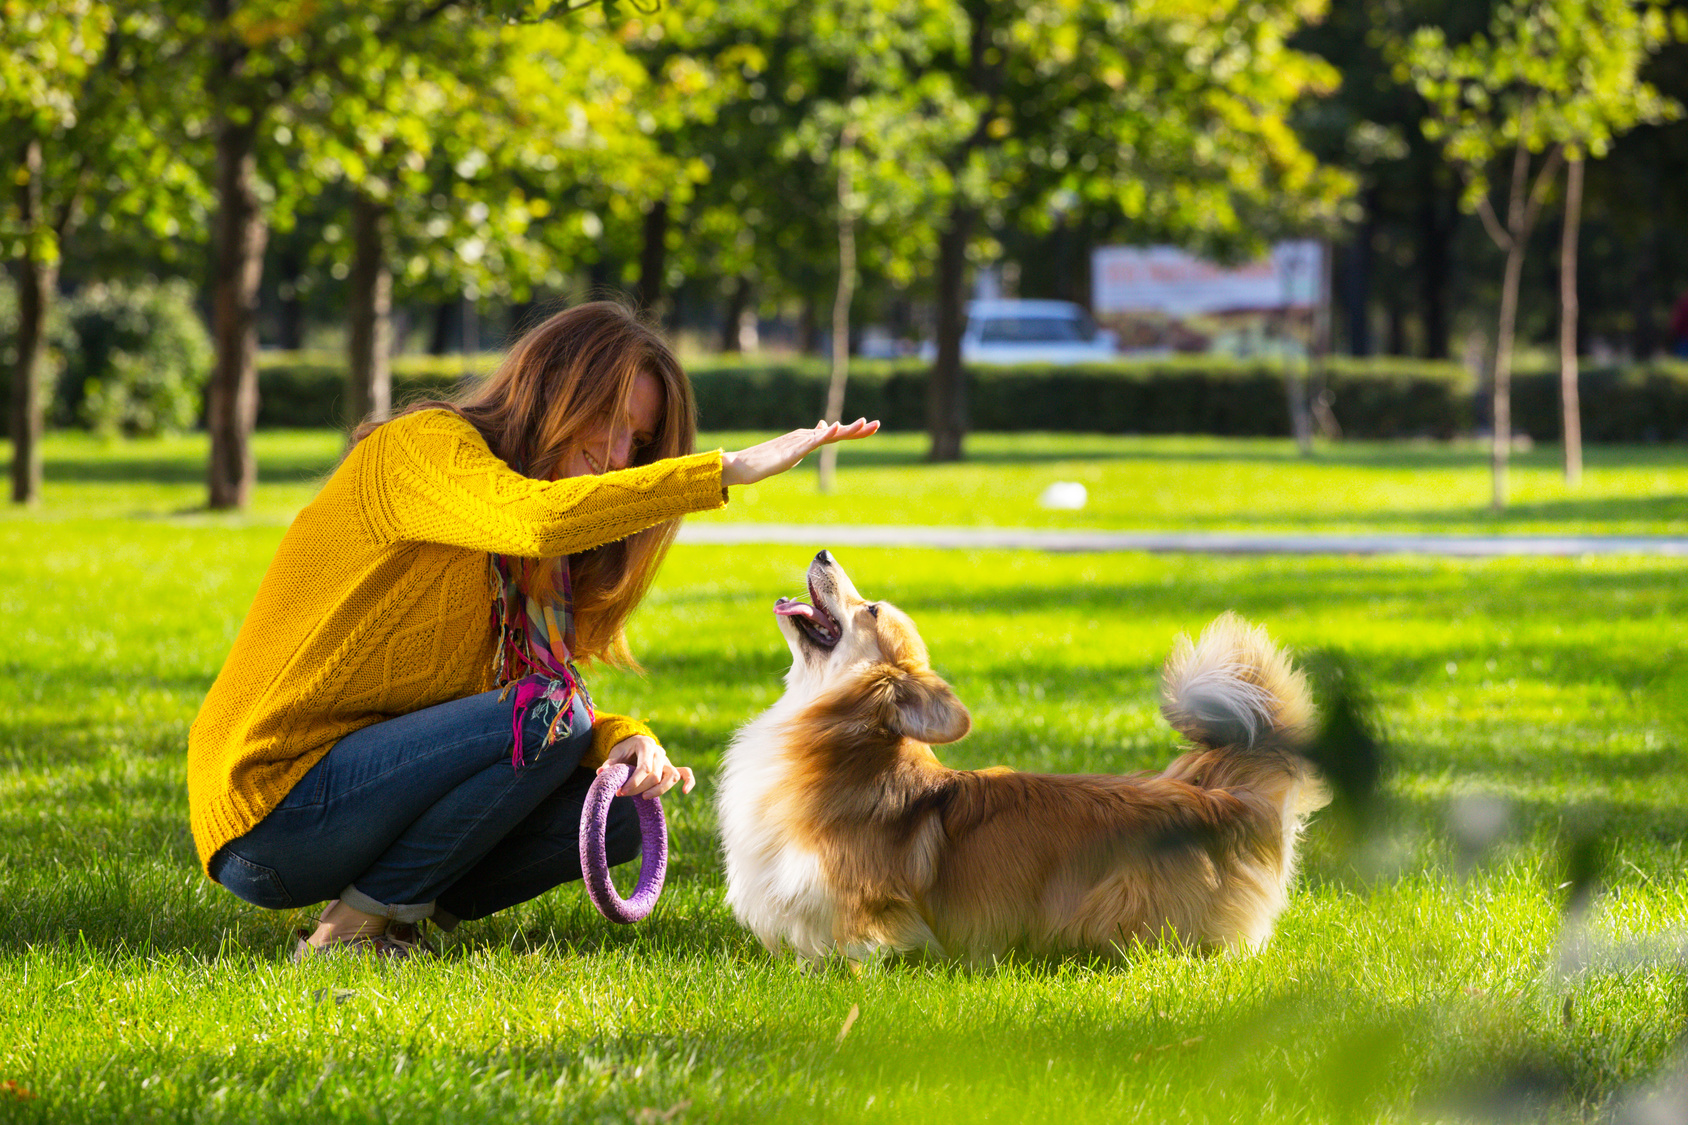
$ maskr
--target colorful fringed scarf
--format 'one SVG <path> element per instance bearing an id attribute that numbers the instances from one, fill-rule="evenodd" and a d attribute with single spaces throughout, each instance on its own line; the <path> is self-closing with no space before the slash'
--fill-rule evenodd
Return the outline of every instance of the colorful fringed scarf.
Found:
<path id="1" fill-rule="evenodd" d="M 491 580 L 495 597 L 493 608 L 498 635 L 494 681 L 504 688 L 503 700 L 513 690 L 512 728 L 514 740 L 512 766 L 518 770 L 523 764 L 523 727 L 528 717 L 546 723 L 547 731 L 541 747 L 554 743 L 560 726 L 571 714 L 576 696 L 584 703 L 589 722 L 595 720 L 594 706 L 572 658 L 576 640 L 570 572 L 567 556 L 556 561 L 558 600 L 544 605 L 523 593 L 517 582 L 523 560 L 491 554 Z"/>

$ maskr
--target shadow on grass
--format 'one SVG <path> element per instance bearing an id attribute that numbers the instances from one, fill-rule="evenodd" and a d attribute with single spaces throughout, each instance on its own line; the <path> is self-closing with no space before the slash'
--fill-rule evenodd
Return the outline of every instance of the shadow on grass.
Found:
<path id="1" fill-rule="evenodd" d="M 1028 445 L 1054 436 L 1063 442 L 1061 448 L 1005 448 L 995 443 L 1013 441 L 1013 435 L 993 434 L 992 448 L 973 448 L 961 462 L 932 463 L 924 452 L 868 443 L 851 445 L 840 453 L 840 468 L 891 468 L 1019 465 L 1077 461 L 1212 464 L 1228 463 L 1309 468 L 1334 467 L 1388 471 L 1446 469 L 1487 472 L 1491 463 L 1488 448 L 1475 443 L 1373 442 L 1322 446 L 1309 456 L 1302 456 L 1288 438 L 1190 439 L 1214 441 L 1214 448 L 1121 448 L 1121 441 L 1168 442 L 1178 440 L 1171 436 L 1096 437 L 1092 444 L 1082 435 L 1025 435 Z M 1682 468 L 1688 465 L 1688 451 L 1671 444 L 1587 446 L 1585 466 L 1589 471 L 1617 468 Z M 1543 446 L 1529 452 L 1515 453 L 1511 461 L 1513 469 L 1560 470 L 1561 462 L 1557 446 Z"/>
<path id="2" fill-rule="evenodd" d="M 926 578 L 906 589 L 896 582 L 881 583 L 867 595 L 893 601 L 921 624 L 924 615 L 946 614 L 956 616 L 1038 614 L 1063 611 L 1087 613 L 1102 619 L 1123 611 L 1189 618 L 1233 610 L 1262 617 L 1300 611 L 1312 602 L 1322 611 L 1384 599 L 1412 599 L 1416 615 L 1432 619 L 1487 610 L 1509 618 L 1563 614 L 1576 621 L 1588 612 L 1591 597 L 1620 592 L 1633 599 L 1658 598 L 1657 605 L 1688 609 L 1688 583 L 1683 582 L 1681 565 L 1664 560 L 1626 567 L 1620 572 L 1581 568 L 1572 560 L 1547 560 L 1537 566 L 1491 566 L 1488 560 L 1446 560 L 1404 555 L 1397 566 L 1381 569 L 1373 561 L 1356 564 L 1338 556 L 1250 557 L 1215 561 L 1211 570 L 1183 574 L 1178 581 L 1078 581 L 1042 584 L 1007 580 L 1001 585 L 946 593 L 942 584 Z M 734 608 L 751 602 L 760 620 L 763 599 L 772 604 L 772 587 L 661 591 L 656 600 L 661 606 Z M 747 623 L 736 638 L 754 643 L 764 625 Z M 955 554 L 957 568 L 973 569 L 966 553 Z M 1253 571 L 1243 583 L 1230 567 Z M 658 653 L 644 663 L 657 668 L 663 659 Z"/>
<path id="3" fill-rule="evenodd" d="M 206 480 L 206 469 L 202 461 L 173 458 L 115 458 L 109 459 L 49 458 L 43 467 L 46 479 L 59 483 L 141 483 L 187 485 L 203 485 Z M 296 484 L 321 482 L 336 467 L 334 459 L 284 459 L 266 458 L 259 465 L 258 478 L 261 482 Z"/>
<path id="4" fill-rule="evenodd" d="M 1456 620 L 1481 612 L 1509 619 L 1561 616 L 1574 622 L 1586 616 L 1594 598 L 1621 592 L 1641 606 L 1688 608 L 1688 589 L 1680 565 L 1663 561 L 1613 572 L 1578 568 L 1573 565 L 1505 568 L 1488 567 L 1478 574 L 1439 560 L 1406 560 L 1399 569 L 1381 571 L 1375 566 L 1350 566 L 1335 558 L 1286 556 L 1276 568 L 1262 567 L 1244 583 L 1226 571 L 1189 576 L 1174 584 L 1162 582 L 1105 582 L 1016 585 L 927 600 L 897 603 L 919 623 L 923 614 L 1040 614 L 1066 610 L 1099 616 L 1128 610 L 1183 618 L 1215 615 L 1229 609 L 1257 618 L 1301 611 L 1312 599 L 1321 613 L 1374 604 L 1381 599 L 1411 599 L 1415 617 Z"/>
<path id="5" fill-rule="evenodd" d="M 40 664 L 13 660 L 0 662 L 0 681 L 13 685 L 27 683 L 36 689 L 37 697 L 70 700 L 86 698 L 92 691 L 115 690 L 130 696 L 139 691 L 167 691 L 201 698 L 208 691 L 215 677 L 201 672 L 166 675 L 136 673 L 112 664 L 96 662 L 73 666 L 59 665 L 44 667 Z"/>

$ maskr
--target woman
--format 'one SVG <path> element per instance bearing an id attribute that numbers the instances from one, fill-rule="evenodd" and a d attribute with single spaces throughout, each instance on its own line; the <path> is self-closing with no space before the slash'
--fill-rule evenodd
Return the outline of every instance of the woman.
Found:
<path id="1" fill-rule="evenodd" d="M 872 434 L 877 422 L 819 425 L 737 452 L 693 453 L 695 410 L 689 382 L 660 338 L 619 305 L 595 302 L 559 313 L 522 337 L 492 377 L 457 401 L 419 404 L 388 423 L 361 426 L 344 461 L 288 530 L 190 734 L 188 780 L 193 833 L 207 875 L 250 903 L 277 910 L 332 899 L 313 933 L 302 934 L 296 956 L 348 944 L 398 956 L 426 947 L 419 928 L 427 917 L 447 930 L 578 878 L 578 825 L 592 769 L 616 761 L 633 767 L 610 812 L 609 855 L 616 864 L 637 855 L 640 837 L 628 797 L 693 787 L 691 770 L 673 765 L 649 729 L 636 719 L 596 711 L 573 666 L 576 659 L 632 664 L 622 627 L 647 589 L 684 513 L 722 507 L 729 487 L 782 473 L 819 445 Z"/>

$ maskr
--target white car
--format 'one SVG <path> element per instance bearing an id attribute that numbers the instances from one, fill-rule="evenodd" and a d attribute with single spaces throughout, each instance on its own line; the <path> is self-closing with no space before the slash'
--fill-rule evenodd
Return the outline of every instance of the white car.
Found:
<path id="1" fill-rule="evenodd" d="M 1104 361 L 1118 358 L 1117 339 L 1113 332 L 1098 329 L 1083 307 L 1064 301 L 995 299 L 971 301 L 961 343 L 961 361 L 968 364 L 1071 363 Z M 935 344 L 927 343 L 921 350 L 922 359 L 935 358 Z"/>

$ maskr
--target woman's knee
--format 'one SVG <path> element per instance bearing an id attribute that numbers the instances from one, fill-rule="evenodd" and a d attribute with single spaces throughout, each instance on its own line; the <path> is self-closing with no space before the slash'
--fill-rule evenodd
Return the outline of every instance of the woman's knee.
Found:
<path id="1" fill-rule="evenodd" d="M 573 711 L 559 722 L 546 722 L 543 713 L 525 715 L 522 728 L 522 752 L 517 773 L 565 778 L 571 775 L 592 745 L 592 720 L 583 700 L 577 697 L 571 704 Z"/>

